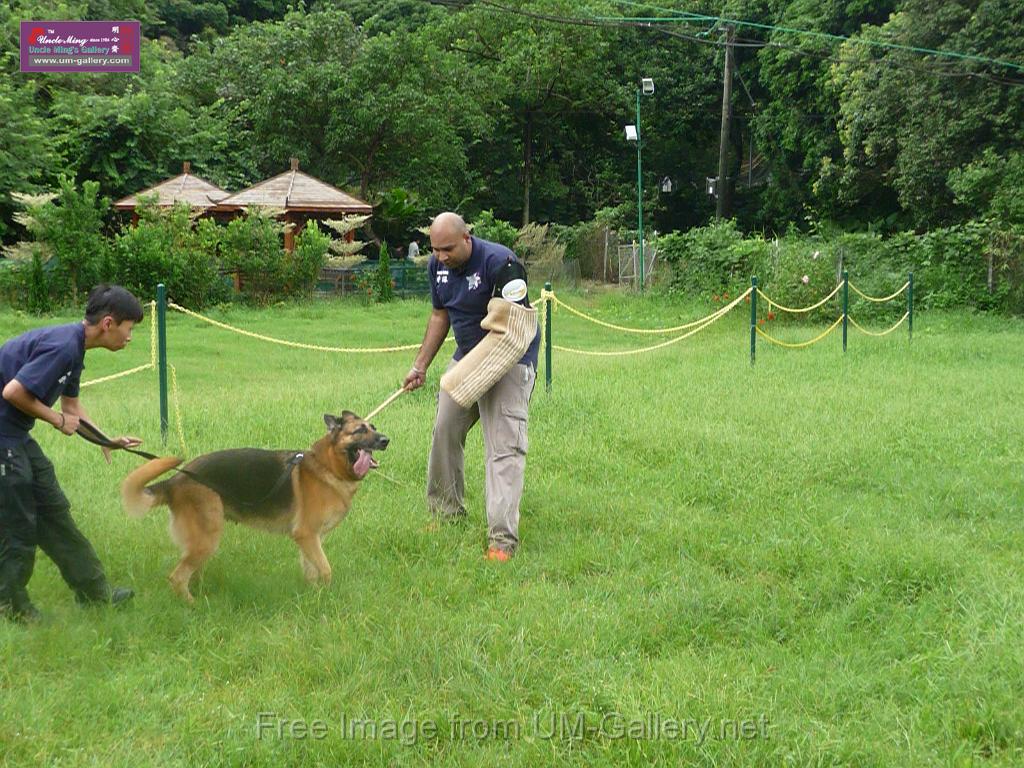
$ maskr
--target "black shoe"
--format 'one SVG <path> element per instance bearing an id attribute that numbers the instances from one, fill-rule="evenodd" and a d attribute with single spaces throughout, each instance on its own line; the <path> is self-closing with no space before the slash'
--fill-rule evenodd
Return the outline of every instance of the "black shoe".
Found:
<path id="1" fill-rule="evenodd" d="M 134 596 L 134 592 L 132 589 L 124 587 L 119 587 L 112 590 L 110 598 L 110 604 L 115 607 L 123 606 L 131 600 Z"/>

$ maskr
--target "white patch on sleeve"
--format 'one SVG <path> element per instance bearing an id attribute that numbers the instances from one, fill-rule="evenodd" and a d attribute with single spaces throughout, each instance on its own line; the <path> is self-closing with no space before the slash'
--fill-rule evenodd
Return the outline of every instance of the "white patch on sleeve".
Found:
<path id="1" fill-rule="evenodd" d="M 518 302 L 524 299 L 527 294 L 527 285 L 525 280 L 521 279 L 515 279 L 508 282 L 502 289 L 502 297 L 507 300 L 513 302 Z"/>

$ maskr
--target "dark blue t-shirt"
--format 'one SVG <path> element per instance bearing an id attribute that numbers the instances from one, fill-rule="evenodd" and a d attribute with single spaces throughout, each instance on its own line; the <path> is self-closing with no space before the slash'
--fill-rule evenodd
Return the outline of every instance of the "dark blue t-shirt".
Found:
<path id="1" fill-rule="evenodd" d="M 476 345 L 488 333 L 479 326 L 487 313 L 487 304 L 493 295 L 495 278 L 509 260 L 519 261 L 511 250 L 499 244 L 473 237 L 470 259 L 459 269 L 450 269 L 441 264 L 433 254 L 429 259 L 428 268 L 433 308 L 447 310 L 457 346 L 453 359 L 459 360 Z M 539 330 L 520 363 L 537 367 L 540 334 Z"/>
<path id="2" fill-rule="evenodd" d="M 7 341 L 0 348 L 0 390 L 15 378 L 32 394 L 48 406 L 52 406 L 60 396 L 77 397 L 79 393 L 80 379 L 84 366 L 85 344 L 85 329 L 81 322 L 71 324 L 35 329 Z M 0 445 L 18 445 L 27 441 L 35 420 L 0 396 Z"/>

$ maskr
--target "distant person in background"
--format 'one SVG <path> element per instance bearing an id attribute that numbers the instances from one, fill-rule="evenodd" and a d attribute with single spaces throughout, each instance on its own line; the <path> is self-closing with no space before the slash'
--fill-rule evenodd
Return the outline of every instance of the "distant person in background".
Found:
<path id="1" fill-rule="evenodd" d="M 133 597 L 131 588 L 111 588 L 97 555 L 70 515 L 70 506 L 51 463 L 29 433 L 39 419 L 66 435 L 74 435 L 81 420 L 89 418 L 78 397 L 86 350 L 99 347 L 114 351 L 123 349 L 131 339 L 133 326 L 143 318 L 142 306 L 136 297 L 120 286 L 99 285 L 89 295 L 83 322 L 33 329 L 0 345 L 0 573 L 0 616 L 23 623 L 36 622 L 41 616 L 28 597 L 27 586 L 33 571 L 37 546 L 52 559 L 80 604 L 121 604 Z M 142 443 L 135 437 L 118 437 L 113 441 L 129 449 Z M 61 411 L 51 408 L 60 397 Z"/>
<path id="2" fill-rule="evenodd" d="M 420 248 L 418 243 L 416 240 L 412 240 L 409 244 L 407 254 L 407 258 L 410 260 L 414 260 L 418 258 L 420 254 Z"/>

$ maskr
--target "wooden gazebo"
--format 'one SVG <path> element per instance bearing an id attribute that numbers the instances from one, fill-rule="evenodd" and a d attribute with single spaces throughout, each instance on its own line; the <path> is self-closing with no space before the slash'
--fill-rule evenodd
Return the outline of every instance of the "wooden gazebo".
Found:
<path id="1" fill-rule="evenodd" d="M 191 208 L 209 212 L 215 209 L 220 201 L 228 197 L 230 193 L 191 173 L 190 162 L 184 161 L 181 174 L 142 191 L 119 200 L 113 204 L 115 210 L 131 212 L 133 225 L 138 222 L 137 208 L 141 197 L 156 194 L 157 198 L 156 203 L 159 208 L 170 207 L 179 203 L 187 203 Z"/>
<path id="2" fill-rule="evenodd" d="M 294 250 L 294 238 L 308 220 L 328 218 L 346 214 L 372 214 L 372 206 L 318 179 L 300 171 L 297 158 L 291 158 L 290 170 L 219 200 L 215 210 L 223 213 L 239 212 L 250 206 L 283 211 L 283 221 L 294 225 L 286 230 L 284 246 L 287 251 Z"/>

